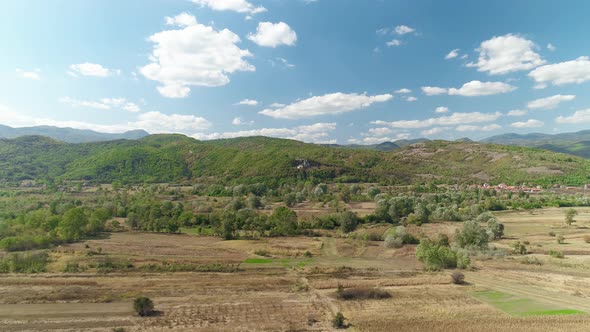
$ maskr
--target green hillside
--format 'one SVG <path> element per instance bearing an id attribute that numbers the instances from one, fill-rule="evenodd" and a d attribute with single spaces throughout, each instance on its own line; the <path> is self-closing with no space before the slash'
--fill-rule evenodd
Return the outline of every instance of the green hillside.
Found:
<path id="1" fill-rule="evenodd" d="M 157 182 L 256 183 L 262 182 L 275 185 L 300 181 L 347 182 L 378 182 L 390 184 L 409 184 L 419 182 L 458 183 L 505 182 L 510 183 L 533 182 L 541 184 L 559 183 L 580 185 L 589 182 L 590 162 L 581 158 L 537 149 L 466 142 L 431 141 L 414 144 L 389 152 L 360 149 L 345 149 L 304 143 L 296 141 L 263 137 L 254 137 L 207 141 L 199 141 L 180 135 L 152 135 L 136 141 L 122 140 L 109 142 L 69 144 L 38 136 L 25 137 L 9 140 L 0 140 L 0 182 L 16 182 L 29 179 L 47 179 L 86 180 L 106 183 L 116 181 L 127 183 Z M 301 164 L 306 166 L 304 170 L 298 168 Z"/>

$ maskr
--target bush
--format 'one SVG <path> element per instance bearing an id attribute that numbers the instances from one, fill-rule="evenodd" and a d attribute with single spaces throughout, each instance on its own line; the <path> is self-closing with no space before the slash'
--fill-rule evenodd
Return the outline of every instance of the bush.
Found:
<path id="1" fill-rule="evenodd" d="M 565 237 L 561 235 L 558 235 L 556 238 L 557 243 L 559 244 L 563 244 L 565 241 Z"/>
<path id="2" fill-rule="evenodd" d="M 554 250 L 550 250 L 549 253 L 550 256 L 552 257 L 561 259 L 564 258 L 564 253 L 562 251 Z"/>
<path id="3" fill-rule="evenodd" d="M 465 283 L 465 278 L 464 274 L 458 271 L 454 271 L 451 275 L 452 284 L 461 285 Z"/>
<path id="4" fill-rule="evenodd" d="M 152 301 L 152 300 L 146 297 L 142 296 L 143 297 L 139 297 L 134 300 L 133 307 L 135 311 L 138 315 L 143 317 L 153 315 L 154 305 Z"/>
<path id="5" fill-rule="evenodd" d="M 392 235 L 387 235 L 385 238 L 384 242 L 384 246 L 387 248 L 401 248 L 403 245 L 403 239 L 396 237 Z"/>
<path id="6" fill-rule="evenodd" d="M 522 255 L 526 255 L 528 252 L 528 250 L 526 246 L 519 241 L 516 241 L 512 246 L 512 252 L 515 254 Z"/>
<path id="7" fill-rule="evenodd" d="M 340 329 L 345 327 L 345 322 L 346 318 L 344 316 L 341 312 L 338 312 L 335 316 L 332 321 L 332 324 L 334 328 Z"/>
<path id="8" fill-rule="evenodd" d="M 48 256 L 47 252 L 42 252 L 30 253 L 15 253 L 7 255 L 0 261 L 0 273 L 36 273 L 45 272 L 48 261 Z"/>
<path id="9" fill-rule="evenodd" d="M 478 222 L 474 220 L 464 222 L 463 227 L 461 231 L 457 230 L 455 237 L 458 245 L 462 248 L 477 249 L 481 249 L 486 248 L 488 244 L 489 236 L 484 228 L 482 228 Z"/>
<path id="10" fill-rule="evenodd" d="M 393 296 L 388 292 L 378 288 L 356 288 L 344 289 L 340 284 L 337 291 L 337 298 L 345 301 L 350 300 L 355 300 L 378 299 L 383 299 L 390 298 Z"/>
<path id="11" fill-rule="evenodd" d="M 433 271 L 458 267 L 463 268 L 467 268 L 470 264 L 470 260 L 467 254 L 462 252 L 458 253 L 454 251 L 449 247 L 438 244 L 426 239 L 421 241 L 416 250 L 416 256 L 420 261 L 424 263 L 426 269 Z"/>
<path id="12" fill-rule="evenodd" d="M 551 237 L 555 237 L 556 235 L 556 233 L 552 231 L 551 231 L 547 234 Z"/>
<path id="13" fill-rule="evenodd" d="M 526 257 L 521 260 L 520 259 L 521 264 L 532 265 L 543 265 L 543 262 L 537 258 L 535 257 Z"/>

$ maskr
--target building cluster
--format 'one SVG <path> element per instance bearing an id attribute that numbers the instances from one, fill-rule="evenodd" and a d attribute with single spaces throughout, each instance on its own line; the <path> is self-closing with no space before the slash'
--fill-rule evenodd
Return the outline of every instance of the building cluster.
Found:
<path id="1" fill-rule="evenodd" d="M 482 189 L 500 191 L 507 191 L 516 193 L 520 192 L 531 193 L 539 193 L 543 191 L 542 187 L 541 186 L 537 186 L 531 187 L 523 185 L 517 186 L 510 186 L 503 183 L 496 185 L 491 185 L 488 183 L 484 183 L 483 185 L 479 185 L 478 188 Z"/>

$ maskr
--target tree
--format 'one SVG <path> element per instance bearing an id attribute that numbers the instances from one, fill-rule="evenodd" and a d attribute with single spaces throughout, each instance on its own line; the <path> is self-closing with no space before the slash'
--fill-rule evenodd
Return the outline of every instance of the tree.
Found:
<path id="1" fill-rule="evenodd" d="M 88 223 L 88 219 L 84 212 L 82 208 L 74 208 L 69 210 L 65 213 L 63 218 L 60 222 L 58 228 L 58 234 L 63 240 L 67 242 L 71 242 L 78 241 L 84 234 L 84 229 L 87 223 Z"/>
<path id="2" fill-rule="evenodd" d="M 503 237 L 504 233 L 504 225 L 501 223 L 495 218 L 490 218 L 487 223 L 487 227 L 490 239 L 491 240 L 499 239 Z"/>
<path id="3" fill-rule="evenodd" d="M 565 219 L 565 223 L 569 226 L 573 223 L 575 222 L 574 217 L 578 214 L 577 210 L 570 208 L 571 209 L 567 209 L 565 213 L 566 215 Z"/>
<path id="4" fill-rule="evenodd" d="M 335 316 L 332 322 L 334 328 L 340 329 L 345 327 L 345 322 L 346 318 L 344 316 L 341 312 L 338 312 Z"/>
<path id="5" fill-rule="evenodd" d="M 135 299 L 133 305 L 134 310 L 142 317 L 149 316 L 153 314 L 154 306 L 152 300 L 146 297 L 142 296 Z"/>
<path id="6" fill-rule="evenodd" d="M 290 209 L 286 207 L 277 207 L 273 212 L 270 217 L 270 221 L 274 224 L 274 230 L 276 234 L 283 235 L 295 235 L 298 229 L 298 225 L 297 216 L 295 212 Z"/>
<path id="7" fill-rule="evenodd" d="M 354 231 L 356 228 L 358 223 L 358 219 L 356 215 L 352 212 L 348 211 L 344 211 L 340 216 L 340 230 L 344 233 L 348 233 Z"/>
<path id="8" fill-rule="evenodd" d="M 485 229 L 484 230 L 476 220 L 465 221 L 461 231 L 457 230 L 455 237 L 458 245 L 462 248 L 467 248 L 482 249 L 488 246 L 489 237 Z"/>

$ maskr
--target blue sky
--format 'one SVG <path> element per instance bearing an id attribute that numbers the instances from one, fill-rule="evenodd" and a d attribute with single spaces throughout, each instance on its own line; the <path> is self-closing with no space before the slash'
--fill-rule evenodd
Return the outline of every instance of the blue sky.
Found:
<path id="1" fill-rule="evenodd" d="M 590 125 L 590 40 L 585 36 L 590 29 L 589 1 L 485 1 L 285 0 L 11 0 L 0 3 L 0 35 L 3 45 L 0 66 L 0 123 L 13 126 L 50 125 L 117 132 L 141 128 L 153 133 L 178 132 L 200 139 L 209 139 L 255 135 L 291 138 L 309 142 L 372 144 L 392 140 L 419 137 L 453 139 L 464 137 L 479 139 L 506 132 L 526 133 L 533 132 L 555 133 L 582 130 Z"/>

